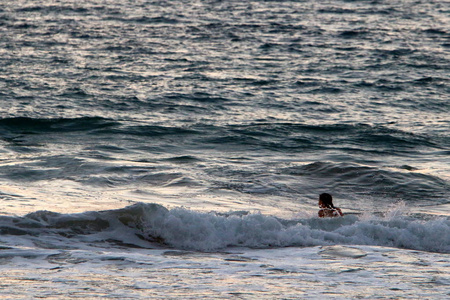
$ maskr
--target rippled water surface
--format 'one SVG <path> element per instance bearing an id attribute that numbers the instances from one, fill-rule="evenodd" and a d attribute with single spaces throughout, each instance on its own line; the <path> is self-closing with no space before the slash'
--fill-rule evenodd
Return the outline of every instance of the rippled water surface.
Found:
<path id="1" fill-rule="evenodd" d="M 346 297 L 348 282 L 335 283 L 334 290 L 326 280 L 317 282 L 321 288 L 316 292 L 296 286 L 289 292 L 291 274 L 332 277 L 344 271 L 352 287 L 364 284 L 356 279 L 363 270 L 358 257 L 346 258 L 331 248 L 331 258 L 349 266 L 357 262 L 357 269 L 310 271 L 309 264 L 317 260 L 328 265 L 327 247 L 355 247 L 367 254 L 369 289 L 352 297 L 388 297 L 413 297 L 423 291 L 422 298 L 448 294 L 448 242 L 450 178 L 450 79 L 450 9 L 446 1 L 354 0 L 330 1 L 205 1 L 97 0 L 17 1 L 0 2 L 0 249 L 0 262 L 12 270 L 2 281 L 17 282 L 43 258 L 42 268 L 48 272 L 56 260 L 61 271 L 68 265 L 87 275 L 100 263 L 99 282 L 111 275 L 120 282 L 120 265 L 129 270 L 141 261 L 160 260 L 157 286 L 172 286 L 179 268 L 188 268 L 183 262 L 202 265 L 217 289 L 215 296 L 190 281 L 191 295 L 210 297 L 316 297 L 327 295 Z M 347 215 L 341 221 L 321 221 L 316 218 L 317 196 L 328 191 Z M 139 285 L 115 294 L 106 288 L 85 295 L 117 297 L 151 295 L 152 285 Z M 47 283 L 29 286 L 43 298 L 81 295 L 64 287 L 58 295 L 47 291 L 57 279 L 43 276 Z M 240 269 L 227 273 L 226 263 L 243 251 L 251 276 Z M 81 290 L 90 284 L 64 269 L 65 278 Z M 439 267 L 427 269 L 424 281 L 412 266 L 439 262 Z M 297 257 L 291 270 L 278 255 L 288 246 L 288 256 Z M 253 277 L 262 279 L 242 292 L 236 283 Z M 120 251 L 120 263 L 106 255 L 95 256 L 96 251 Z M 413 274 L 393 287 L 382 278 L 401 278 Z M 220 279 L 225 273 L 231 276 L 229 294 Z M 183 288 L 170 295 L 175 298 L 189 295 Z M 396 266 L 395 272 L 383 271 L 382 263 Z M 267 288 L 274 276 L 279 279 L 277 288 Z M 185 272 L 184 280 L 191 280 L 197 271 Z M 172 273 L 164 271 L 175 261 L 179 263 Z M 201 251 L 226 251 L 200 257 Z M 146 278 L 146 271 L 139 266 L 137 272 Z M 166 290 L 153 290 L 155 298 Z M 135 247 L 142 248 L 134 257 Z"/>

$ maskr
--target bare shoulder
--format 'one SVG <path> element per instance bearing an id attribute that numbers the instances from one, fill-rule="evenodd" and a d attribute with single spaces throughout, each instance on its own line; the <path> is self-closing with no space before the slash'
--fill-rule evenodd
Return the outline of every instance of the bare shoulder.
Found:
<path id="1" fill-rule="evenodd" d="M 343 216 L 343 215 L 342 211 L 338 208 L 331 209 L 329 208 L 323 208 L 318 211 L 318 215 L 320 218 L 329 217 L 336 217 Z"/>

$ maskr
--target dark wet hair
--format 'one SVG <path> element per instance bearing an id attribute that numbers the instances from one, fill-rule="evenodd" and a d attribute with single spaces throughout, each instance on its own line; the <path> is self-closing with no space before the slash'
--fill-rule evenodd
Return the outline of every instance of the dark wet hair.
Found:
<path id="1" fill-rule="evenodd" d="M 326 207 L 334 209 L 335 208 L 332 202 L 332 196 L 330 194 L 326 193 L 322 193 L 321 195 L 320 193 L 319 199 Z"/>

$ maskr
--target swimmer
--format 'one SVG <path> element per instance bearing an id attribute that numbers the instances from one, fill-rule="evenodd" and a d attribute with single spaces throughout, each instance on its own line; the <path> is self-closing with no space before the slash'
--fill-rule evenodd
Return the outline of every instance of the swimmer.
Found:
<path id="1" fill-rule="evenodd" d="M 324 193 L 319 196 L 319 202 L 318 202 L 320 209 L 318 213 L 318 216 L 322 218 L 325 217 L 334 217 L 343 216 L 343 214 L 340 208 L 334 207 L 333 203 L 332 202 L 332 197 L 329 193 Z"/>

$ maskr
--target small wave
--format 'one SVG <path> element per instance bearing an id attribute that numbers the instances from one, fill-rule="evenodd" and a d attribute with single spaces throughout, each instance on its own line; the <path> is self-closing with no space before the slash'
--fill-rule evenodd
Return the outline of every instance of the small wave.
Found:
<path id="1" fill-rule="evenodd" d="M 339 34 L 340 37 L 348 39 L 355 38 L 360 38 L 363 36 L 369 35 L 367 34 L 369 33 L 365 30 L 346 30 L 348 31 L 344 31 Z"/>
<path id="2" fill-rule="evenodd" d="M 225 102 L 229 102 L 233 99 L 230 99 L 212 94 L 204 92 L 198 92 L 190 94 L 182 93 L 170 93 L 165 95 L 164 97 L 166 100 L 173 101 L 188 101 L 204 103 L 209 104 L 221 104 Z"/>
<path id="3" fill-rule="evenodd" d="M 100 117 L 91 117 L 69 118 L 41 118 L 19 117 L 7 118 L 0 119 L 0 129 L 2 129 L 14 133 L 32 133 L 55 132 L 87 131 L 96 130 L 117 125 L 117 123 L 111 120 Z"/>
<path id="4" fill-rule="evenodd" d="M 74 239 L 94 241 L 98 242 L 115 240 L 122 245 L 129 244 L 131 235 L 138 240 L 155 244 L 164 247 L 202 251 L 211 251 L 234 247 L 243 247 L 264 248 L 293 246 L 298 247 L 326 245 L 367 245 L 393 247 L 444 253 L 450 253 L 450 220 L 443 218 L 424 220 L 390 213 L 388 217 L 360 217 L 349 215 L 342 218 L 328 219 L 310 218 L 294 220 L 288 220 L 256 213 L 235 213 L 223 214 L 198 212 L 182 208 L 168 209 L 160 205 L 139 203 L 117 210 L 90 212 L 79 214 L 61 214 L 45 211 L 35 212 L 20 218 L 2 217 L 0 229 L 3 235 L 26 235 L 37 237 L 51 233 Z"/>
<path id="5" fill-rule="evenodd" d="M 129 19 L 126 21 L 132 22 L 148 24 L 169 24 L 173 25 L 174 24 L 178 24 L 180 21 L 176 19 L 162 16 L 151 17 L 143 16 L 142 17 L 138 17 Z"/>
<path id="6" fill-rule="evenodd" d="M 308 93 L 317 94 L 336 94 L 344 92 L 342 91 L 344 90 L 334 87 L 320 87 L 322 88 L 314 89 L 313 90 L 308 92 Z"/>
<path id="7" fill-rule="evenodd" d="M 436 201 L 447 201 L 449 186 L 446 181 L 438 177 L 421 173 L 413 167 L 409 166 L 395 166 L 384 168 L 380 168 L 349 163 L 315 162 L 306 165 L 286 168 L 283 173 L 290 175 L 299 176 L 309 180 L 320 180 L 322 183 L 322 187 L 327 187 L 343 194 L 349 194 L 349 189 L 354 194 L 366 195 L 369 190 L 372 196 L 380 195 L 380 199 L 386 198 L 391 200 L 391 197 L 404 200 L 411 204 L 416 202 L 423 206 L 428 200 L 432 204 L 436 204 Z"/>
<path id="8" fill-rule="evenodd" d="M 443 29 L 433 28 L 429 28 L 421 31 L 423 32 L 430 35 L 442 35 L 446 36 L 449 35 L 449 32 Z"/>
<path id="9" fill-rule="evenodd" d="M 162 160 L 165 161 L 177 164 L 188 164 L 198 162 L 202 160 L 194 156 L 186 155 L 182 155 L 184 156 L 180 156 L 172 157 Z"/>
<path id="10" fill-rule="evenodd" d="M 137 136 L 152 137 L 175 136 L 183 136 L 195 134 L 198 134 L 199 132 L 193 129 L 180 127 L 170 126 L 148 125 L 140 125 L 136 126 L 129 126 L 124 128 L 116 129 L 108 129 L 103 133 L 124 134 Z"/>
<path id="11" fill-rule="evenodd" d="M 53 12 L 60 13 L 85 13 L 89 10 L 87 9 L 82 7 L 68 6 L 48 5 L 50 6 L 30 6 L 16 9 L 17 12 L 45 12 L 49 13 Z"/>
<path id="12" fill-rule="evenodd" d="M 341 147 L 346 148 L 353 145 L 357 145 L 356 151 L 375 151 L 390 154 L 398 153 L 403 155 L 407 151 L 413 150 L 417 147 L 426 147 L 441 148 L 445 146 L 439 138 L 430 136 L 422 135 L 380 126 L 373 126 L 366 124 L 333 124 L 315 125 L 296 123 L 268 123 L 262 122 L 252 124 L 235 126 L 215 127 L 204 128 L 199 125 L 196 129 L 201 132 L 208 133 L 213 137 L 207 136 L 205 142 L 229 144 L 229 143 L 245 145 L 258 145 L 272 150 L 275 147 L 277 151 L 281 151 L 285 150 L 291 152 L 293 148 L 299 147 L 302 150 L 306 147 L 316 148 L 331 143 L 337 147 Z"/>

